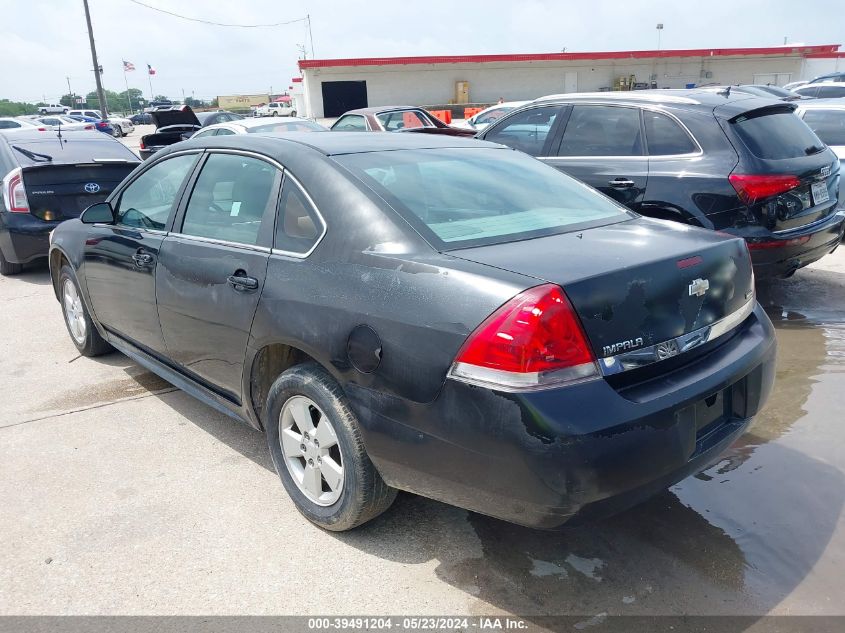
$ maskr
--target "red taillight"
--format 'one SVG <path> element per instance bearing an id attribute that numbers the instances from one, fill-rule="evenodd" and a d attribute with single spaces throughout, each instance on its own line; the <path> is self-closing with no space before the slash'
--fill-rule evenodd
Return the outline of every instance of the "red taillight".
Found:
<path id="1" fill-rule="evenodd" d="M 87 125 L 83 127 L 85 128 L 83 129 L 87 130 L 91 130 L 95 129 L 93 125 Z"/>
<path id="2" fill-rule="evenodd" d="M 38 126 L 37 131 L 47 131 L 47 128 L 45 127 L 39 127 Z"/>
<path id="3" fill-rule="evenodd" d="M 507 302 L 483 322 L 470 336 L 460 350 L 450 370 L 450 377 L 478 384 L 507 389 L 528 389 L 548 386 L 596 376 L 598 372 L 596 361 L 574 309 L 559 286 L 547 284 L 524 291 Z"/>
<path id="4" fill-rule="evenodd" d="M 811 236 L 806 235 L 801 237 L 787 240 L 759 241 L 761 242 L 747 242 L 748 250 L 765 250 L 782 248 L 786 247 L 803 245 L 809 241 Z"/>
<path id="5" fill-rule="evenodd" d="M 766 198 L 784 193 L 799 186 L 801 181 L 794 175 L 766 175 L 730 174 L 729 180 L 743 202 L 747 205 L 751 205 Z"/>
<path id="6" fill-rule="evenodd" d="M 29 213 L 30 211 L 27 198 L 22 179 L 22 173 L 19 167 L 6 175 L 3 180 L 3 195 L 6 207 L 10 212 L 19 213 Z"/>
<path id="7" fill-rule="evenodd" d="M 144 142 L 142 138 L 139 142 L 139 149 L 144 149 L 146 148 Z"/>

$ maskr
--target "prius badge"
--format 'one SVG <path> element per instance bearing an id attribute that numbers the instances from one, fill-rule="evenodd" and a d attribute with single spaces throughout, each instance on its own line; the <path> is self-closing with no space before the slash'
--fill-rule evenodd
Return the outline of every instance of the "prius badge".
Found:
<path id="1" fill-rule="evenodd" d="M 698 278 L 693 281 L 689 286 L 689 296 L 695 296 L 702 297 L 706 293 L 710 286 L 709 281 L 710 280 Z"/>

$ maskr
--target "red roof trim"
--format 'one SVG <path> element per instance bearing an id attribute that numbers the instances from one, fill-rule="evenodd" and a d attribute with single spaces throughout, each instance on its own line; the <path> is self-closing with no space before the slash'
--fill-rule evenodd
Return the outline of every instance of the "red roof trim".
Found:
<path id="1" fill-rule="evenodd" d="M 839 48 L 838 44 L 832 45 L 802 46 L 784 46 L 761 48 L 728 48 L 592 52 L 523 54 L 389 57 L 303 60 L 299 60 L 299 69 L 338 67 L 378 66 L 389 65 L 478 63 L 552 61 L 592 60 L 613 59 L 639 59 L 693 57 L 716 57 L 762 55 L 795 55 L 804 57 L 835 54 Z"/>

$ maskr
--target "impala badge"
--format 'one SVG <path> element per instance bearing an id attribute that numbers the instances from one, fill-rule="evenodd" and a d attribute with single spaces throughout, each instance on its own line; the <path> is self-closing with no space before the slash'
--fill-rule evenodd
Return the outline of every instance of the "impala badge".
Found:
<path id="1" fill-rule="evenodd" d="M 710 286 L 709 281 L 705 279 L 698 278 L 693 281 L 689 286 L 689 296 L 695 296 L 702 297 L 706 293 Z"/>

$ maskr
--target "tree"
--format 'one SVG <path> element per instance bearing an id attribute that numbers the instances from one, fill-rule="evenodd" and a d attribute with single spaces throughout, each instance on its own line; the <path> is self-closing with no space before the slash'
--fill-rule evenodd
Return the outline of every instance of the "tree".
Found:
<path id="1" fill-rule="evenodd" d="M 118 109 L 122 109 L 126 107 L 126 101 L 121 102 L 120 95 L 114 91 L 108 90 L 104 90 L 104 94 L 106 99 L 106 107 L 110 112 L 113 108 Z M 100 106 L 98 97 L 96 91 L 93 91 L 86 94 L 85 101 L 88 108 L 99 108 Z"/>
<path id="2" fill-rule="evenodd" d="M 207 104 L 202 100 L 196 99 L 192 97 L 187 96 L 184 101 L 185 105 L 192 107 L 203 107 Z"/>
<path id="3" fill-rule="evenodd" d="M 62 96 L 60 100 L 60 104 L 71 108 L 75 108 L 78 104 L 77 105 L 75 101 L 78 95 L 68 93 Z"/>
<path id="4" fill-rule="evenodd" d="M 19 116 L 29 114 L 35 114 L 38 112 L 37 108 L 34 104 L 22 102 L 13 102 L 6 99 L 0 99 L 0 116 Z"/>
<path id="5" fill-rule="evenodd" d="M 167 97 L 163 95 L 156 95 L 153 100 L 156 101 L 169 101 L 171 100 Z"/>
<path id="6" fill-rule="evenodd" d="M 131 109 L 136 109 L 139 105 L 139 100 L 143 98 L 143 93 L 140 89 L 134 88 L 130 88 L 127 90 L 123 91 L 118 94 L 118 103 L 120 108 L 130 108 L 130 100 L 131 102 Z"/>
<path id="7" fill-rule="evenodd" d="M 214 108 L 218 108 L 219 106 L 218 98 L 216 97 L 211 101 L 210 106 L 210 107 Z"/>

